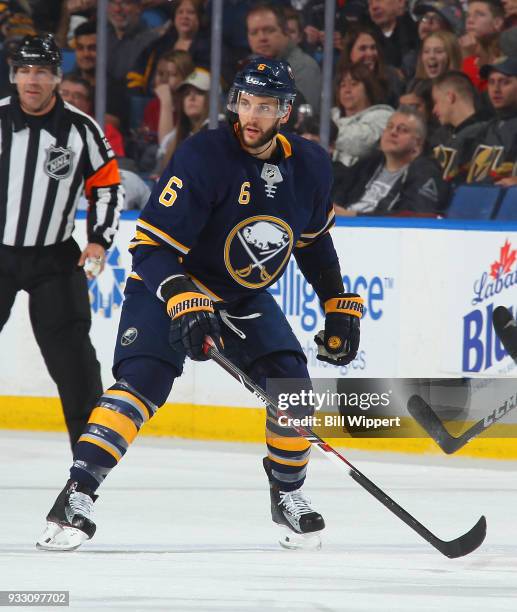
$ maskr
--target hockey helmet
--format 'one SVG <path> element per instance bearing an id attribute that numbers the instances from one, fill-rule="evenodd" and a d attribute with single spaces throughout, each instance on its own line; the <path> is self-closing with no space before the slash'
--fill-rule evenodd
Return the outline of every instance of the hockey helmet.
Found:
<path id="1" fill-rule="evenodd" d="M 13 51 L 10 55 L 10 80 L 12 84 L 16 83 L 16 74 L 17 68 L 28 66 L 42 66 L 51 68 L 53 74 L 52 79 L 54 84 L 59 83 L 62 77 L 61 62 L 61 53 L 51 34 L 41 36 L 25 36 L 17 47 Z"/>
<path id="2" fill-rule="evenodd" d="M 48 66 L 56 68 L 60 68 L 61 64 L 61 53 L 51 33 L 43 36 L 28 36 L 24 37 L 18 46 L 13 52 L 10 57 L 12 66 L 17 67 L 31 65 Z"/>
<path id="3" fill-rule="evenodd" d="M 262 57 L 255 57 L 236 76 L 228 95 L 228 109 L 234 113 L 238 113 L 240 93 L 264 97 L 273 97 L 279 100 L 275 116 L 282 117 L 286 115 L 289 107 L 293 103 L 296 96 L 296 87 L 293 72 L 288 62 Z"/>

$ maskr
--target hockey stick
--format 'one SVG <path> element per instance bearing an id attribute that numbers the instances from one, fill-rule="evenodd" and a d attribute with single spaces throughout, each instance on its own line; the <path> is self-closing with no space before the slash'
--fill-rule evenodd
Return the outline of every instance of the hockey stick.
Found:
<path id="1" fill-rule="evenodd" d="M 486 520 L 483 515 L 471 530 L 465 534 L 451 541 L 444 541 L 436 536 L 363 474 L 344 457 L 316 434 L 308 427 L 289 424 L 298 434 L 306 439 L 330 460 L 342 468 L 344 463 L 349 468 L 348 473 L 352 478 L 419 535 L 444 555 L 450 558 L 465 556 L 479 547 L 485 538 L 486 534 Z M 279 413 L 278 405 L 276 401 L 268 395 L 245 374 L 218 351 L 212 339 L 206 336 L 204 346 L 204 352 L 208 356 L 257 397 L 266 404 L 267 408 L 272 409 L 275 414 Z"/>
<path id="2" fill-rule="evenodd" d="M 436 413 L 419 395 L 414 395 L 409 399 L 407 408 L 411 415 L 446 454 L 452 454 L 464 446 L 471 440 L 496 423 L 517 406 L 517 398 L 515 393 L 500 406 L 495 408 L 491 413 L 476 423 L 469 429 L 458 437 L 452 436 L 446 429 Z M 504 347 L 513 359 L 517 361 L 517 324 L 508 310 L 501 306 L 495 309 L 493 315 L 493 326 Z"/>
<path id="3" fill-rule="evenodd" d="M 413 395 L 408 402 L 408 411 L 411 415 L 446 454 L 452 454 L 464 446 L 474 438 L 493 425 L 502 418 L 510 411 L 517 406 L 517 399 L 515 395 L 505 401 L 503 405 L 496 408 L 488 415 L 482 419 L 458 437 L 452 436 L 446 429 L 434 410 L 418 395 Z M 512 402 L 508 401 L 513 398 Z"/>

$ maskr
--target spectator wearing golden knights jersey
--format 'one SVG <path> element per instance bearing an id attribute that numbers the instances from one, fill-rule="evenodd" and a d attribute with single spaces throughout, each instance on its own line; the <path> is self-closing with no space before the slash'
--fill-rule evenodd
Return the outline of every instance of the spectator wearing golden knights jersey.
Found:
<path id="1" fill-rule="evenodd" d="M 89 337 L 91 315 L 86 278 L 102 271 L 106 249 L 110 247 L 116 230 L 123 196 L 116 159 L 99 126 L 89 117 L 61 99 L 56 90 L 61 78 L 60 52 L 51 36 L 24 38 L 11 58 L 11 79 L 17 91 L 10 97 L 0 100 L 0 331 L 6 322 L 18 290 L 29 293 L 29 312 L 34 334 L 50 374 L 57 385 L 72 446 L 84 428 L 90 412 L 102 390 L 99 364 Z M 86 248 L 82 252 L 72 237 L 76 208 L 83 189 L 89 201 Z"/>

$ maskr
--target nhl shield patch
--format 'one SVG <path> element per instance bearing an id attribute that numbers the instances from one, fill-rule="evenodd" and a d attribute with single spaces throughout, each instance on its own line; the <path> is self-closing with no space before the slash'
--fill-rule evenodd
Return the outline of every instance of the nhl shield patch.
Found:
<path id="1" fill-rule="evenodd" d="M 73 168 L 73 161 L 74 153 L 71 149 L 51 146 L 46 151 L 47 154 L 44 167 L 45 173 L 52 178 L 59 180 L 69 177 L 71 175 Z"/>

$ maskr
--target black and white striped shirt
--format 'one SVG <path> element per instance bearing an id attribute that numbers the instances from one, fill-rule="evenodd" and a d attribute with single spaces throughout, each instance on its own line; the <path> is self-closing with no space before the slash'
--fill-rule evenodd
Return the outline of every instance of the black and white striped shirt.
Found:
<path id="1" fill-rule="evenodd" d="M 56 105 L 47 118 L 27 116 L 22 111 L 18 99 L 16 95 L 0 100 L 0 244 L 10 246 L 43 246 L 60 243 L 72 235 L 77 204 L 84 189 L 90 205 L 88 216 L 88 242 L 95 242 L 109 249 L 117 228 L 123 197 L 117 163 L 114 154 L 101 129 L 92 118 L 57 97 Z"/>

